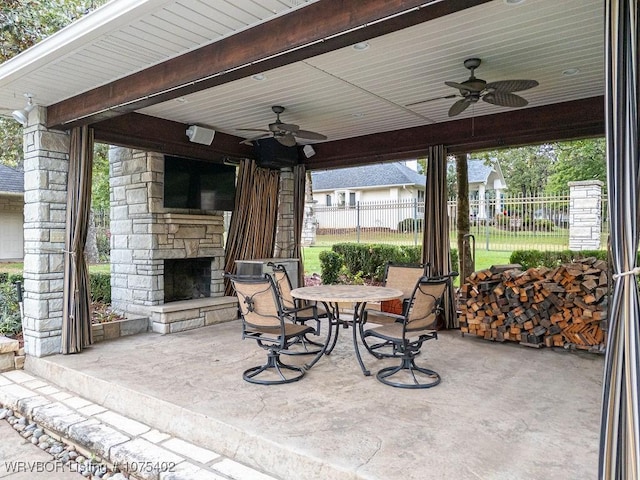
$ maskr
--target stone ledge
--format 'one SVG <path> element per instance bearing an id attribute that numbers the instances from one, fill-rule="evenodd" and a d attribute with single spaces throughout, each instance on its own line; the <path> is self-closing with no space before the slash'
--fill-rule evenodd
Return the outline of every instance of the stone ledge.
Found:
<path id="1" fill-rule="evenodd" d="M 20 360 L 16 358 L 20 356 L 20 352 L 19 341 L 2 336 L 0 336 L 0 372 L 8 371 L 20 368 L 21 364 Z"/>
<path id="2" fill-rule="evenodd" d="M 225 296 L 221 297 L 211 297 L 174 302 L 147 308 L 151 314 L 151 328 L 153 332 L 164 334 L 177 332 L 229 321 L 237 319 L 237 298 L 233 296 Z"/>
<path id="3" fill-rule="evenodd" d="M 135 334 L 147 332 L 149 329 L 149 321 L 148 317 L 128 315 L 130 316 L 126 319 L 94 324 L 92 326 L 92 333 L 94 344 L 98 342 Z"/>
<path id="4" fill-rule="evenodd" d="M 227 306 L 230 304 L 237 304 L 237 298 L 234 296 L 225 296 L 221 297 L 210 297 L 172 302 L 161 305 L 153 306 L 148 308 L 149 311 L 155 313 L 170 313 L 190 309 L 223 306 Z"/>

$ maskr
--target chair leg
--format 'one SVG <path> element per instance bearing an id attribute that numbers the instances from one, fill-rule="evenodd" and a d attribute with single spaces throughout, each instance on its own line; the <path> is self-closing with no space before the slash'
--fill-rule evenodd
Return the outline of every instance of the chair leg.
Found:
<path id="1" fill-rule="evenodd" d="M 441 376 L 436 372 L 426 368 L 417 366 L 413 355 L 404 355 L 401 364 L 397 366 L 387 367 L 382 369 L 376 374 L 376 378 L 383 383 L 394 387 L 412 389 L 430 388 L 438 385 L 441 381 Z M 403 371 L 407 371 L 412 379 L 414 383 L 404 383 L 392 381 L 391 377 Z M 425 382 L 420 380 L 428 380 Z"/>
<path id="2" fill-rule="evenodd" d="M 258 384 L 269 385 L 291 383 L 300 380 L 304 375 L 306 371 L 304 367 L 289 365 L 282 363 L 279 358 L 279 353 L 274 351 L 270 350 L 268 354 L 267 363 L 261 366 L 253 367 L 243 372 L 243 379 L 248 382 Z M 269 380 L 255 377 L 271 369 L 275 371 L 280 378 L 275 380 Z M 283 369 L 297 372 L 297 375 L 287 378 L 283 372 Z"/>

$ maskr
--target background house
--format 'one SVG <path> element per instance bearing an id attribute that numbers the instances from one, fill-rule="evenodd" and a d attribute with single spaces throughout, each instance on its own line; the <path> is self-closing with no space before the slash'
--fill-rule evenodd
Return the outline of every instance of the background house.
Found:
<path id="1" fill-rule="evenodd" d="M 421 201 L 424 200 L 426 177 L 413 169 L 400 162 L 381 164 L 312 172 L 313 200 L 320 206 L 355 206 L 357 202 L 398 201 L 417 199 Z"/>
<path id="2" fill-rule="evenodd" d="M 502 210 L 502 201 L 503 194 L 507 187 L 501 168 L 497 160 L 488 165 L 485 160 L 477 159 L 470 159 L 467 161 L 468 173 L 468 186 L 470 202 L 470 215 L 473 220 L 490 218 Z M 455 163 L 450 161 L 448 167 L 454 176 L 455 174 Z"/>
<path id="3" fill-rule="evenodd" d="M 0 164 L 0 261 L 21 261 L 23 258 L 23 244 L 24 238 L 23 233 L 24 213 L 24 173 L 22 172 Z"/>

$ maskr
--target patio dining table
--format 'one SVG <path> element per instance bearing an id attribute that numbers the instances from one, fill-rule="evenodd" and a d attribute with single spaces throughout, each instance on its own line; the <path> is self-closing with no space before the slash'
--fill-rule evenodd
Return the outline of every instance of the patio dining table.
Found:
<path id="1" fill-rule="evenodd" d="M 302 287 L 291 290 L 291 295 L 295 298 L 303 300 L 319 302 L 323 304 L 328 314 L 329 325 L 327 338 L 322 350 L 306 368 L 311 368 L 323 354 L 329 355 L 335 346 L 338 336 L 340 326 L 346 327 L 352 326 L 352 336 L 354 348 L 358 362 L 364 375 L 369 377 L 370 371 L 366 369 L 359 351 L 358 338 L 358 324 L 362 319 L 362 315 L 368 302 L 376 302 L 401 298 L 403 294 L 402 290 L 378 286 L 350 285 L 321 285 L 317 286 Z M 340 319 L 340 303 L 350 303 L 354 304 L 353 316 L 348 319 Z"/>

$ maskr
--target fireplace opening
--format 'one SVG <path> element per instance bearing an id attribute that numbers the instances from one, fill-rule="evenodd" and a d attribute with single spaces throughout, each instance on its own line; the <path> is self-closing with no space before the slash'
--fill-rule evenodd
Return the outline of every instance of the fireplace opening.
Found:
<path id="1" fill-rule="evenodd" d="M 187 300 L 207 297 L 211 297 L 211 272 L 212 258 L 198 258 L 194 259 L 173 259 L 164 261 L 164 303 L 183 300 Z"/>

